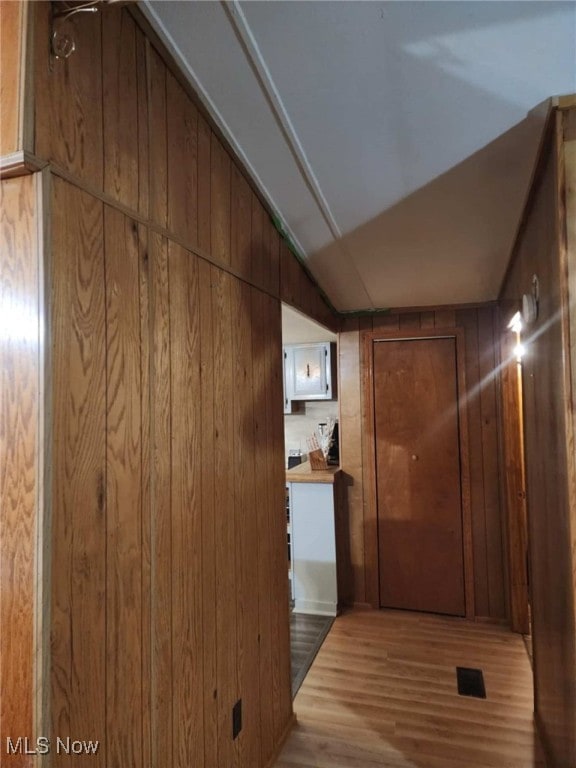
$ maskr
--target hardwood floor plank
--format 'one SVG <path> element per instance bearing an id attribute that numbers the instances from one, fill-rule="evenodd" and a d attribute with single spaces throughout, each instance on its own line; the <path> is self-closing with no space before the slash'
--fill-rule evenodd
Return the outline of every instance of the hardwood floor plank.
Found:
<path id="1" fill-rule="evenodd" d="M 298 725 L 292 732 L 276 764 L 276 768 L 500 768 L 545 768 L 533 721 L 533 698 L 531 669 L 521 637 L 504 628 L 439 617 L 392 611 L 357 611 L 337 618 L 294 702 Z M 477 667 L 483 670 L 487 694 L 486 700 L 458 696 L 455 666 Z"/>

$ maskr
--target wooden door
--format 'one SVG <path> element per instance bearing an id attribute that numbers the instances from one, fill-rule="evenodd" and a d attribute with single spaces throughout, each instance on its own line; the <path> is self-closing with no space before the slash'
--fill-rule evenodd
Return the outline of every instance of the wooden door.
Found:
<path id="1" fill-rule="evenodd" d="M 374 403 L 379 552 L 380 606 L 432 612 L 461 616 L 465 614 L 465 597 L 458 405 L 458 387 L 455 338 L 436 337 L 404 340 L 376 341 L 374 345 Z"/>

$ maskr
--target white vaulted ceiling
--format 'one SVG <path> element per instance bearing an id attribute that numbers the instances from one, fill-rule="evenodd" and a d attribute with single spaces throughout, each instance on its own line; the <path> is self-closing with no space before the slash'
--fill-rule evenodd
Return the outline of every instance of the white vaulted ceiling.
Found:
<path id="1" fill-rule="evenodd" d="M 335 306 L 340 310 L 461 303 L 496 299 L 528 188 L 543 124 L 542 102 L 550 96 L 576 92 L 576 4 L 572 2 L 469 2 L 373 2 L 317 0 L 306 2 L 174 2 L 164 0 L 145 2 L 144 9 L 266 197 L 279 214 L 311 270 Z"/>

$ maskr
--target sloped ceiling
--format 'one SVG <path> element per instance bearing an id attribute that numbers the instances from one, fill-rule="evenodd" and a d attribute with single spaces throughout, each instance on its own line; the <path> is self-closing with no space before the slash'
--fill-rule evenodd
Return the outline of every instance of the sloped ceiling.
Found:
<path id="1" fill-rule="evenodd" d="M 147 0 L 143 8 L 270 203 L 278 213 L 316 278 L 338 310 L 346 310 L 475 302 L 496 299 L 528 187 L 546 112 L 542 103 L 551 96 L 576 92 L 576 4 L 572 2 L 410 2 L 372 2 L 317 0 L 306 2 L 179 2 Z"/>

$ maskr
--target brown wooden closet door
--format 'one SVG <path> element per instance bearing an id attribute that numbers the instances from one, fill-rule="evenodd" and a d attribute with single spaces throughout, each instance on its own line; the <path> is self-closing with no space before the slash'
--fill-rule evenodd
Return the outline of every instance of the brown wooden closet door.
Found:
<path id="1" fill-rule="evenodd" d="M 431 338 L 374 342 L 374 400 L 379 549 L 380 606 L 441 613 L 461 616 L 465 614 L 464 574 L 457 385 L 455 338 Z"/>

